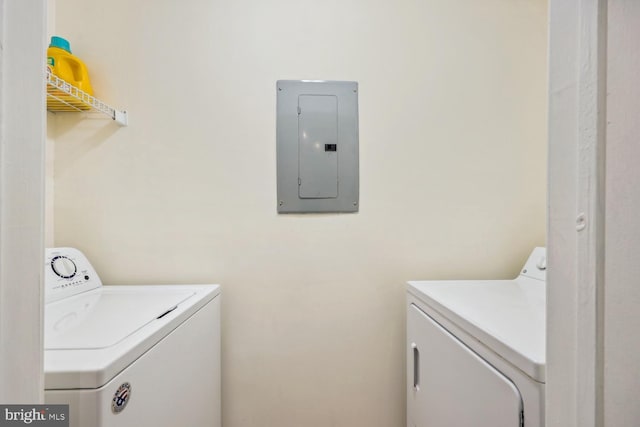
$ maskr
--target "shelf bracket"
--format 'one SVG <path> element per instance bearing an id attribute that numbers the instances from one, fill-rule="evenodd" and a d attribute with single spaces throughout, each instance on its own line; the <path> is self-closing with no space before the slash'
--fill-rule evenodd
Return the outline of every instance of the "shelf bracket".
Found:
<path id="1" fill-rule="evenodd" d="M 118 110 L 72 85 L 56 76 L 49 71 L 47 71 L 46 79 L 47 83 L 47 110 L 54 112 L 97 112 L 108 116 L 117 123 L 122 126 L 128 126 L 128 116 L 126 111 L 122 110 Z"/>

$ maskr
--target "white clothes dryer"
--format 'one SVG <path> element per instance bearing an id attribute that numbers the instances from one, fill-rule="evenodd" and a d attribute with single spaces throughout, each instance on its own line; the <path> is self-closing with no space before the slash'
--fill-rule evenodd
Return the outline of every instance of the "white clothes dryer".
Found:
<path id="1" fill-rule="evenodd" d="M 545 279 L 546 261 L 544 248 L 535 248 L 518 277 L 512 280 L 412 281 L 407 286 L 407 427 L 544 427 L 545 363 Z"/>
<path id="2" fill-rule="evenodd" d="M 104 286 L 86 257 L 78 250 L 71 248 L 55 248 L 46 250 L 44 343 L 45 403 L 69 405 L 70 427 L 170 427 L 177 426 L 220 427 L 220 287 L 216 285 L 174 285 Z"/>

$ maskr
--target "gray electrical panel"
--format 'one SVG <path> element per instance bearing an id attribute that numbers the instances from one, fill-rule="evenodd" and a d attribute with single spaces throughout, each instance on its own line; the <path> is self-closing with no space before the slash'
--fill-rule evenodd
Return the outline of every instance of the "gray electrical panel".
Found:
<path id="1" fill-rule="evenodd" d="M 358 150 L 358 82 L 322 81 L 305 81 L 282 80 L 277 82 L 277 159 L 278 213 L 357 212 L 359 203 Z"/>

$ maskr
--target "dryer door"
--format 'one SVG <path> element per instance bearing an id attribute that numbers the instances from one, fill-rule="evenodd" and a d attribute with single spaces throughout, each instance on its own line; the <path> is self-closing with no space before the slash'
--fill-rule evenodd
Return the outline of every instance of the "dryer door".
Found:
<path id="1" fill-rule="evenodd" d="M 521 426 L 522 400 L 520 393 L 512 382 L 416 306 L 411 303 L 407 316 L 407 335 L 408 339 L 407 362 L 407 422 L 409 427 L 517 427 Z"/>

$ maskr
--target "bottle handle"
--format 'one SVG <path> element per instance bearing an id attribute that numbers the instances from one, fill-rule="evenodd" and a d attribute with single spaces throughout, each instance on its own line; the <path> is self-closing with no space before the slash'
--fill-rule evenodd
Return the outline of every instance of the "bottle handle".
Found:
<path id="1" fill-rule="evenodd" d="M 66 59 L 71 63 L 71 68 L 74 78 L 75 82 L 81 83 L 85 81 L 87 77 L 85 66 L 79 59 L 70 56 Z"/>

